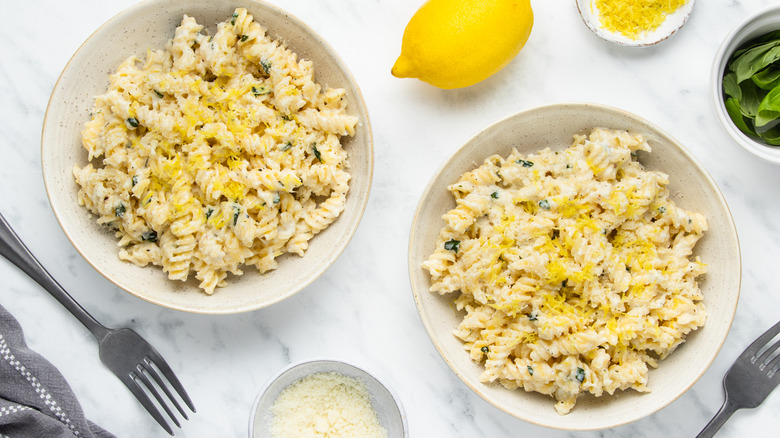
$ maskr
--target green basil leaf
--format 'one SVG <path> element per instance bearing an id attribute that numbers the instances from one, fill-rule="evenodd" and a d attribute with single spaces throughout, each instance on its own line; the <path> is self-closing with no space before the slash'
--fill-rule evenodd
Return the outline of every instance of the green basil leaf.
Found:
<path id="1" fill-rule="evenodd" d="M 761 127 L 766 125 L 776 119 L 780 118 L 780 86 L 770 91 L 763 99 L 760 103 L 755 120 L 756 127 Z"/>
<path id="2" fill-rule="evenodd" d="M 741 89 L 736 79 L 736 75 L 733 71 L 723 76 L 723 89 L 725 94 L 730 97 L 735 98 L 739 100 L 742 99 L 742 94 Z"/>
<path id="3" fill-rule="evenodd" d="M 769 41 L 780 39 L 780 30 L 769 33 L 750 41 L 747 45 L 743 46 L 732 54 L 732 60 L 738 57 L 745 52 Z"/>
<path id="4" fill-rule="evenodd" d="M 750 135 L 756 135 L 755 131 L 748 126 L 741 111 L 739 101 L 735 98 L 731 98 L 725 101 L 725 107 L 730 117 L 737 127 L 739 129 L 743 132 Z"/>
<path id="5" fill-rule="evenodd" d="M 739 83 L 749 78 L 759 71 L 762 70 L 775 61 L 780 58 L 780 41 L 770 41 L 747 51 L 735 59 L 730 66 L 730 70 L 736 73 L 737 79 Z"/>
<path id="6" fill-rule="evenodd" d="M 747 81 L 740 84 L 740 87 L 742 96 L 740 100 L 740 108 L 744 116 L 751 118 L 755 118 L 762 100 L 766 94 L 765 91 L 757 87 L 751 81 Z"/>
<path id="7" fill-rule="evenodd" d="M 768 130 L 761 132 L 758 134 L 761 138 L 764 141 L 768 144 L 775 146 L 780 146 L 780 125 L 775 125 L 774 127 Z"/>
<path id="8" fill-rule="evenodd" d="M 773 66 L 771 66 L 755 74 L 751 78 L 754 84 L 760 88 L 766 90 L 771 90 L 779 85 L 780 85 L 780 68 L 776 68 Z"/>

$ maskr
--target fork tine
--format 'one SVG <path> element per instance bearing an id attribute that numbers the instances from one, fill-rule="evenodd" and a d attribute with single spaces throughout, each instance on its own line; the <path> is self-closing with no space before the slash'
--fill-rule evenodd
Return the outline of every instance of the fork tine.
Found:
<path id="1" fill-rule="evenodd" d="M 135 373 L 132 373 L 127 380 L 123 379 L 122 380 L 129 389 L 149 413 L 158 423 L 162 427 L 173 437 L 174 434 L 172 429 L 165 420 L 162 415 L 148 396 L 141 388 L 135 378 Z"/>
<path id="2" fill-rule="evenodd" d="M 173 395 L 168 388 L 168 385 L 164 383 L 158 373 L 156 372 L 155 367 L 156 366 L 147 356 L 144 360 L 145 366 L 144 368 L 154 380 L 161 389 L 163 390 L 167 397 L 174 405 L 178 411 L 183 417 L 185 419 L 189 419 L 186 413 Z"/>
<path id="3" fill-rule="evenodd" d="M 192 412 L 196 412 L 194 405 L 187 393 L 173 371 L 164 359 L 155 349 L 147 356 L 162 373 L 165 378 L 169 381 L 181 398 L 190 409 Z"/>
<path id="4" fill-rule="evenodd" d="M 749 355 L 753 357 L 758 353 L 758 351 L 780 332 L 780 321 L 773 326 L 756 339 L 753 343 L 750 344 L 744 352 L 743 355 Z"/>
<path id="5" fill-rule="evenodd" d="M 147 389 L 154 397 L 157 400 L 158 404 L 162 406 L 165 411 L 172 420 L 176 426 L 180 428 L 181 424 L 168 406 L 168 405 L 156 389 L 144 372 L 145 371 L 149 371 L 144 368 L 143 364 L 138 364 L 136 368 L 137 372 L 136 374 L 137 378 L 143 382 Z"/>
<path id="6" fill-rule="evenodd" d="M 768 348 L 755 359 L 755 362 L 761 365 L 770 358 L 773 353 L 780 347 L 780 340 L 779 340 Z"/>
<path id="7" fill-rule="evenodd" d="M 768 374 L 768 376 L 770 379 L 775 376 L 779 374 L 780 374 L 779 370 L 775 370 L 780 364 L 780 354 L 778 354 L 770 361 L 764 369 Z"/>

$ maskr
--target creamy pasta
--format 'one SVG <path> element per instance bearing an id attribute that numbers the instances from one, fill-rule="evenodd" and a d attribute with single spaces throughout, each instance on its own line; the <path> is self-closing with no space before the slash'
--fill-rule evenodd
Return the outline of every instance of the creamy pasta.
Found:
<path id="1" fill-rule="evenodd" d="M 431 275 L 431 292 L 441 294 L 458 293 L 454 305 L 465 316 L 454 331 L 474 361 L 484 364 L 481 382 L 498 382 L 510 389 L 522 388 L 554 396 L 558 414 L 570 413 L 579 395 L 589 393 L 597 396 L 629 388 L 647 392 L 648 367 L 654 367 L 680 344 L 688 333 L 704 325 L 706 314 L 697 278 L 705 273 L 705 265 L 691 252 L 707 227 L 705 216 L 679 208 L 669 197 L 667 174 L 647 170 L 635 159 L 638 151 L 651 152 L 645 137 L 627 132 L 597 128 L 587 135 L 575 135 L 573 144 L 563 151 L 542 150 L 524 157 L 515 150 L 506 158 L 492 156 L 449 187 L 458 205 L 443 216 L 444 222 L 433 253 L 422 265 Z"/>
<path id="2" fill-rule="evenodd" d="M 78 201 L 114 231 L 120 245 L 119 258 L 140 266 L 152 264 L 161 266 L 170 279 L 185 281 L 192 272 L 208 295 L 225 283 L 228 272 L 240 276 L 244 265 L 253 265 L 262 273 L 277 267 L 277 257 L 287 252 L 303 256 L 312 237 L 334 222 L 344 208 L 349 186 L 347 155 L 341 144 L 341 136 L 354 135 L 358 119 L 346 112 L 345 90 L 323 87 L 314 81 L 312 62 L 298 59 L 295 54 L 268 36 L 262 26 L 241 7 L 209 36 L 193 17 L 184 16 L 173 37 L 162 50 L 148 50 L 144 59 L 129 57 L 111 76 L 108 91 L 95 99 L 91 120 L 84 127 L 82 143 L 88 154 L 88 164 L 72 169 L 79 188 Z"/>

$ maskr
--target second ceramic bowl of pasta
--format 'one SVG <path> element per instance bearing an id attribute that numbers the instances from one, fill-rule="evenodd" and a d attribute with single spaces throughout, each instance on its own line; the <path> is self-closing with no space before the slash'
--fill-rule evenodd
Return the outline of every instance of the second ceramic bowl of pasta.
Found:
<path id="1" fill-rule="evenodd" d="M 527 110 L 496 122 L 467 141 L 440 168 L 422 194 L 412 224 L 409 247 L 409 275 L 418 311 L 431 340 L 448 366 L 474 392 L 506 413 L 539 425 L 568 430 L 593 430 L 619 426 L 652 414 L 681 396 L 707 370 L 726 338 L 736 310 L 741 280 L 740 252 L 734 223 L 721 193 L 706 171 L 684 147 L 652 123 L 617 108 L 572 102 Z M 635 346 L 660 342 L 667 328 L 650 329 L 642 341 L 620 328 L 626 321 L 618 308 L 638 317 L 649 309 L 621 307 L 651 299 L 644 274 L 664 276 L 646 256 L 655 252 L 653 241 L 672 238 L 660 234 L 631 237 L 634 227 L 604 225 L 602 213 L 636 214 L 644 189 L 630 178 L 662 178 L 654 170 L 668 174 L 668 194 L 643 210 L 650 216 L 632 223 L 648 231 L 656 221 L 672 221 L 688 228 L 666 243 L 679 249 L 685 271 L 706 268 L 706 273 L 698 279 L 707 317 L 692 308 L 685 321 L 696 319 L 705 325 L 687 335 L 686 341 L 647 373 L 647 392 L 619 389 L 609 396 L 609 380 L 624 378 L 610 373 L 639 372 L 642 365 L 626 368 L 620 357 Z M 574 135 L 587 134 L 596 127 L 629 132 L 616 143 L 588 140 L 591 155 L 580 157 L 570 148 Z M 549 395 L 501 386 L 501 378 L 567 394 L 584 391 L 569 413 Z M 577 186 L 610 169 L 615 172 L 616 191 L 610 192 L 603 181 L 577 196 Z M 692 237 L 705 218 L 709 225 L 690 256 L 678 244 Z M 634 143 L 634 133 L 643 135 L 653 152 L 631 152 L 621 146 Z M 620 170 L 596 157 L 615 152 L 628 167 Z M 540 200 L 533 197 L 551 186 L 561 190 Z M 484 375 L 487 360 L 499 378 Z M 601 397 L 588 394 L 588 389 L 605 388 Z M 610 247 L 617 248 L 608 259 L 598 259 Z M 464 288 L 469 291 L 459 303 L 452 302 Z M 569 186 L 549 180 L 570 177 Z M 663 296 L 654 296 L 662 301 L 649 304 L 651 310 L 665 301 Z M 607 291 L 613 279 L 625 282 Z M 621 259 L 619 247 L 632 256 Z M 666 302 L 664 308 L 677 308 L 676 302 Z M 637 172 L 636 159 L 647 172 Z M 617 299 L 595 303 L 607 295 Z M 551 151 L 529 157 L 548 147 Z M 677 207 L 700 215 L 682 213 Z M 536 219 L 526 223 L 529 213 Z M 569 269 L 579 263 L 583 269 Z"/>
<path id="2" fill-rule="evenodd" d="M 61 227 L 76 249 L 94 268 L 119 287 L 143 299 L 168 308 L 198 313 L 223 314 L 254 310 L 285 299 L 310 284 L 336 260 L 353 236 L 367 203 L 373 171 L 373 143 L 368 114 L 360 89 L 343 61 L 327 43 L 308 26 L 281 9 L 259 1 L 147 0 L 122 12 L 100 27 L 72 57 L 53 89 L 42 133 L 42 168 L 49 199 Z M 140 267 L 119 258 L 122 249 L 124 258 L 162 260 L 166 273 L 158 266 Z M 338 110 L 345 106 L 355 132 L 340 132 Z M 211 268 L 215 263 L 224 262 L 225 279 Z M 347 161 L 346 175 L 329 164 Z M 178 39 L 167 54 L 161 52 L 176 33 Z M 343 208 L 339 216 L 328 227 L 317 231 Z M 271 267 L 278 266 L 261 274 L 254 266 Z M 124 74 L 108 79 L 123 64 Z M 189 268 L 186 281 L 172 280 L 167 276 L 182 278 Z M 91 215 L 80 201 L 92 207 Z M 183 22 L 185 14 L 195 21 Z M 124 62 L 133 55 L 139 60 Z M 122 243 L 114 234 L 119 229 Z"/>

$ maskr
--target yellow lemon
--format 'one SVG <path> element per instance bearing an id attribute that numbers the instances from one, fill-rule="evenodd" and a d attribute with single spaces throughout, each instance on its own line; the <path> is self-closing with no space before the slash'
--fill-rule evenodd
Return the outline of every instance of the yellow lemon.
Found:
<path id="1" fill-rule="evenodd" d="M 500 70 L 510 62 L 524 46 L 530 34 L 533 24 L 533 13 L 529 0 L 429 0 L 413 15 L 404 32 L 401 53 L 390 73 L 399 78 L 417 78 L 440 88 L 449 89 L 469 86 L 487 78 Z"/>

